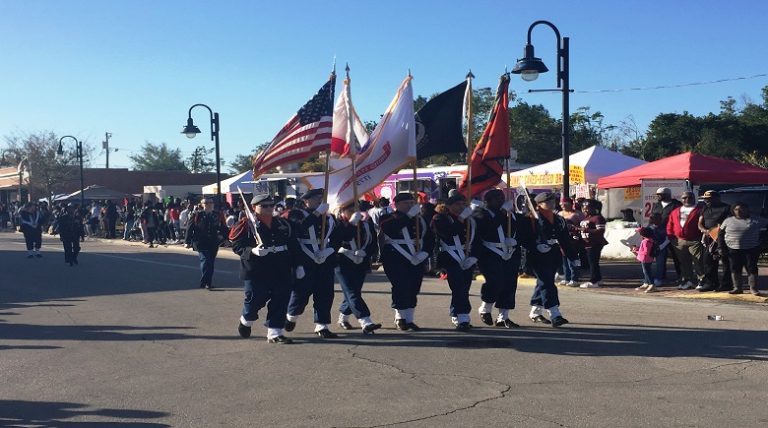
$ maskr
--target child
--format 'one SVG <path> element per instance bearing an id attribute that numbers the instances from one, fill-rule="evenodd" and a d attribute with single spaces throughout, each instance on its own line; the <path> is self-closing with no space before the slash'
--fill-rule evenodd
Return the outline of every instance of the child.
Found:
<path id="1" fill-rule="evenodd" d="M 639 291 L 645 290 L 648 293 L 655 291 L 655 287 L 653 277 L 652 264 L 654 260 L 653 254 L 652 254 L 655 243 L 653 238 L 654 234 L 653 230 L 646 227 L 637 229 L 637 231 L 643 239 L 642 240 L 639 247 L 633 248 L 633 251 L 636 255 L 637 260 L 641 263 L 642 270 L 644 277 L 644 283 L 640 286 L 635 289 Z"/>

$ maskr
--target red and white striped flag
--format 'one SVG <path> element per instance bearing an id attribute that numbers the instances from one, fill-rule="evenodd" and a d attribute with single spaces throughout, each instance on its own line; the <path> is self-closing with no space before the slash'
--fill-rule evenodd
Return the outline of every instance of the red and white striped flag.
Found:
<path id="1" fill-rule="evenodd" d="M 301 160 L 319 152 L 329 149 L 331 144 L 333 113 L 333 103 L 335 84 L 335 73 L 330 78 L 310 101 L 303 106 L 284 126 L 273 139 L 269 146 L 257 155 L 253 163 L 253 174 L 255 178 L 278 166 Z"/>

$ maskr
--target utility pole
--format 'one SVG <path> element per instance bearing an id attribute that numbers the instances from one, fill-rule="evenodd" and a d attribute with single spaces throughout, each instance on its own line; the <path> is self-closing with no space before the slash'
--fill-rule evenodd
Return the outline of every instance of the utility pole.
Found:
<path id="1" fill-rule="evenodd" d="M 103 146 L 103 148 L 106 152 L 106 168 L 109 169 L 109 158 L 110 152 L 109 143 L 109 139 L 112 135 L 111 133 L 107 132 L 105 134 L 105 141 L 102 142 Z"/>

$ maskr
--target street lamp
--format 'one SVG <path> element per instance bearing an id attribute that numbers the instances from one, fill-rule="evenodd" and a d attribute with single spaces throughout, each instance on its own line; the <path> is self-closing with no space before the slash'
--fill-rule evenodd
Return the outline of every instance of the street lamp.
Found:
<path id="1" fill-rule="evenodd" d="M 222 203 L 221 196 L 220 154 L 219 135 L 220 128 L 219 115 L 218 113 L 214 113 L 211 108 L 204 104 L 195 104 L 190 107 L 188 115 L 187 124 L 183 129 L 181 133 L 184 134 L 191 139 L 201 132 L 199 128 L 195 126 L 191 114 L 193 109 L 198 106 L 206 108 L 209 111 L 211 124 L 211 140 L 215 141 L 216 171 L 216 177 L 217 181 L 216 190 L 216 195 L 217 207 L 220 209 Z"/>
<path id="2" fill-rule="evenodd" d="M 83 164 L 83 153 L 82 142 L 76 138 L 72 136 L 67 135 L 60 138 L 59 145 L 57 150 L 57 154 L 62 155 L 64 154 L 62 141 L 66 138 L 70 138 L 74 140 L 76 144 L 77 156 L 79 160 L 80 174 L 80 207 L 82 210 L 85 206 L 84 201 L 84 187 Z"/>
<path id="3" fill-rule="evenodd" d="M 540 20 L 535 22 L 528 28 L 527 41 L 524 50 L 524 58 L 519 59 L 511 73 L 520 74 L 522 79 L 526 81 L 532 81 L 538 78 L 539 73 L 546 73 L 548 69 L 541 59 L 534 56 L 534 48 L 531 42 L 531 34 L 535 26 L 542 24 L 548 26 L 555 32 L 557 39 L 557 89 L 547 90 L 529 90 L 529 92 L 540 92 L 559 91 L 563 93 L 562 122 L 562 133 L 561 137 L 562 145 L 563 179 L 563 196 L 569 196 L 569 147 L 570 143 L 569 122 L 569 96 L 570 92 L 569 81 L 569 38 L 561 36 L 556 26 L 548 21 Z"/>

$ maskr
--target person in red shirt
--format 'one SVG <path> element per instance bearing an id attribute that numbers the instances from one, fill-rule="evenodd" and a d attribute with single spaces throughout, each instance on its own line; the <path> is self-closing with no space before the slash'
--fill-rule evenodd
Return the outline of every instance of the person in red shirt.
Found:
<path id="1" fill-rule="evenodd" d="M 697 204 L 693 192 L 688 191 L 683 193 L 681 199 L 683 205 L 676 208 L 670 213 L 667 225 L 667 234 L 674 251 L 680 262 L 682 280 L 677 289 L 686 290 L 694 287 L 694 279 L 698 284 L 703 278 L 702 260 L 704 249 L 701 243 L 702 233 L 698 226 L 700 214 L 702 210 Z M 703 287 L 700 283 L 698 287 Z"/>
<path id="2" fill-rule="evenodd" d="M 587 199 L 583 205 L 583 210 L 585 217 L 580 224 L 581 237 L 587 252 L 587 255 L 590 267 L 590 280 L 580 285 L 581 288 L 598 288 L 601 286 L 602 276 L 600 265 L 600 260 L 602 249 L 608 243 L 604 236 L 606 224 L 606 220 L 600 213 L 602 205 L 599 201 L 592 199 Z"/>

